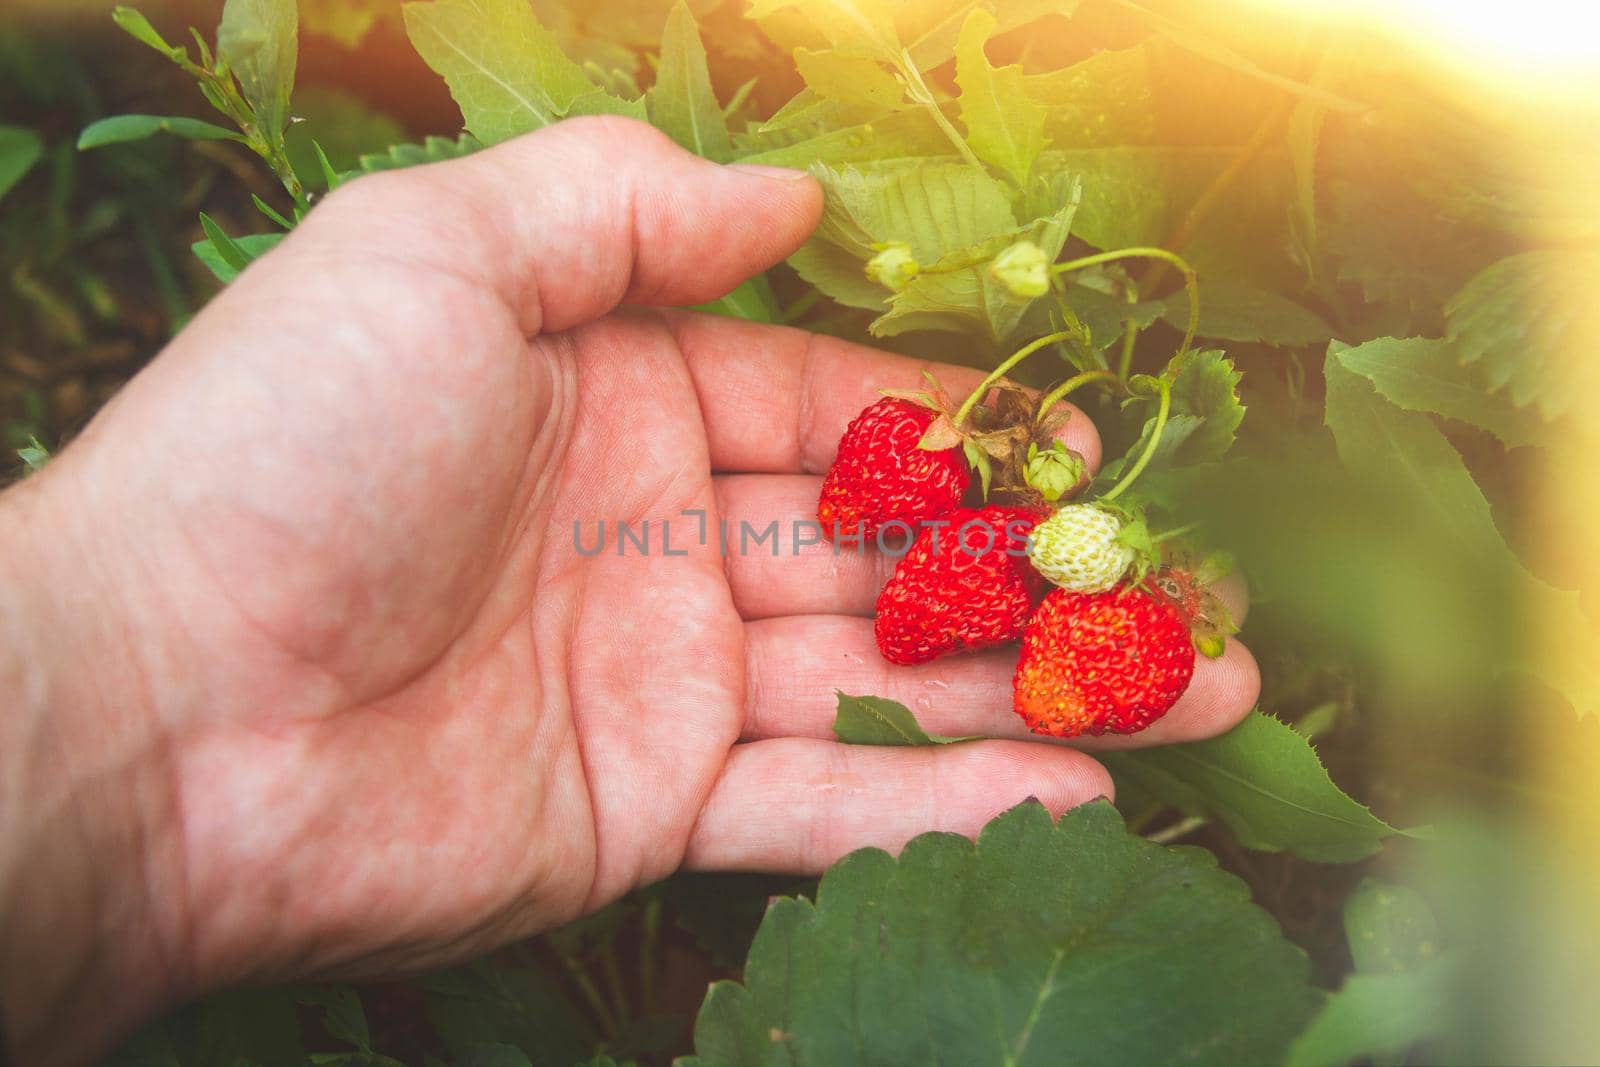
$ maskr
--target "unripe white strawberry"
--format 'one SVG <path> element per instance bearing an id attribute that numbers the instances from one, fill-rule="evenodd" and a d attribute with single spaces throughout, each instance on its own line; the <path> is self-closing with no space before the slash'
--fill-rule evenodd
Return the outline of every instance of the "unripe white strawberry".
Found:
<path id="1" fill-rule="evenodd" d="M 1098 593 L 1110 589 L 1124 576 L 1135 561 L 1135 549 L 1118 539 L 1123 526 L 1123 520 L 1111 512 L 1090 504 L 1071 504 L 1059 508 L 1051 517 L 1034 528 L 1029 543 L 1029 556 L 1036 570 L 1057 586 L 1076 593 Z"/>

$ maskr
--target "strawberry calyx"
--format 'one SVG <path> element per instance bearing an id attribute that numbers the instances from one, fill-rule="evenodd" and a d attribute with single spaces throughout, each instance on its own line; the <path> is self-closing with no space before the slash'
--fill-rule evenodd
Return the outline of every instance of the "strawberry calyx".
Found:
<path id="1" fill-rule="evenodd" d="M 1078 487 L 1086 472 L 1086 463 L 1082 455 L 1070 449 L 1060 439 L 1052 439 L 1043 449 L 1037 441 L 1030 441 L 1023 470 L 1023 478 L 1027 485 L 1035 489 L 1046 502 L 1055 503 Z"/>
<path id="2" fill-rule="evenodd" d="M 1165 553 L 1165 559 L 1159 568 L 1149 575 L 1145 583 L 1147 590 L 1172 604 L 1187 623 L 1197 651 L 1213 660 L 1223 655 L 1228 637 L 1238 632 L 1238 627 L 1226 605 L 1213 591 L 1215 583 L 1233 570 L 1231 558 L 1222 553 L 1214 553 L 1200 560 L 1187 546 L 1174 546 Z"/>
<path id="3" fill-rule="evenodd" d="M 959 407 L 929 371 L 927 388 L 918 390 L 881 390 L 883 396 L 924 406 L 935 414 L 917 447 L 934 452 L 960 448 L 968 465 L 979 478 L 983 503 L 1020 506 L 1056 501 L 1081 483 L 1085 459 L 1056 439 L 1072 413 L 1067 408 L 1039 420 L 1033 398 L 1025 389 L 1002 379 L 989 381 Z M 1028 477 L 1030 462 L 1042 470 L 1047 463 L 1052 469 L 1043 479 L 1055 491 L 1052 496 Z"/>

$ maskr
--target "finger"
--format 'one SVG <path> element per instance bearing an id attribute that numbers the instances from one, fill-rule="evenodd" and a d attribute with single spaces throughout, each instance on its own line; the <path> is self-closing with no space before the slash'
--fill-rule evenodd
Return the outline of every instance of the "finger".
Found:
<path id="1" fill-rule="evenodd" d="M 1111 776 L 1090 757 L 1067 749 L 1005 741 L 990 741 L 935 748 L 880 748 L 798 739 L 779 739 L 735 747 L 689 839 L 685 864 L 698 869 L 784 871 L 814 875 L 853 850 L 870 846 L 896 850 L 916 834 L 937 830 L 973 836 L 993 817 L 1029 798 L 1037 798 L 1053 815 L 1112 792 Z"/>
<path id="2" fill-rule="evenodd" d="M 1015 646 L 947 656 L 923 665 L 903 666 L 888 663 L 877 652 L 870 620 L 841 617 L 793 617 L 757 621 L 746 626 L 747 715 L 742 737 L 749 740 L 791 736 L 831 739 L 838 692 L 885 697 L 907 706 L 927 732 L 943 735 L 1040 740 L 1012 710 L 1012 681 L 1019 653 Z M 1249 713 L 1259 696 L 1259 672 L 1253 657 L 1244 646 L 1230 639 L 1220 659 L 1198 657 L 1188 690 L 1167 714 L 1139 734 L 1075 738 L 1070 744 L 1088 750 L 1112 750 L 1197 741 L 1228 731 Z"/>
<path id="3" fill-rule="evenodd" d="M 707 430 L 713 469 L 730 472 L 823 473 L 832 461 L 840 438 L 849 422 L 880 396 L 880 389 L 925 388 L 924 372 L 930 370 L 958 402 L 982 381 L 986 371 L 918 360 L 806 332 L 703 315 L 673 315 L 669 320 L 694 378 Z M 1061 436 L 1096 469 L 1101 455 L 1101 441 L 1090 419 L 1068 403 L 1073 414 Z"/>
<path id="4" fill-rule="evenodd" d="M 843 544 L 825 539 L 815 516 L 822 478 L 814 475 L 718 475 L 714 480 L 727 558 L 727 572 L 736 608 L 745 620 L 787 615 L 873 615 L 876 598 L 900 557 L 880 551 L 871 540 Z"/>
<path id="5" fill-rule="evenodd" d="M 1232 622 L 1238 626 L 1242 626 L 1248 614 L 1249 608 L 1249 594 L 1247 581 L 1242 573 L 1234 571 L 1220 579 L 1212 586 L 1212 590 L 1221 601 L 1229 613 Z"/>
<path id="6" fill-rule="evenodd" d="M 735 607 L 745 620 L 791 615 L 872 615 L 876 598 L 893 569 L 897 558 L 879 551 L 869 543 L 843 545 L 824 539 L 815 515 L 822 478 L 809 475 L 722 475 L 714 479 L 719 514 L 726 532 L 726 568 Z"/>
<path id="7" fill-rule="evenodd" d="M 352 248 L 430 266 L 481 285 L 516 309 L 525 333 L 556 332 L 593 320 L 622 304 L 687 305 L 716 299 L 795 251 L 821 218 L 822 194 L 816 182 L 801 172 L 721 166 L 696 157 L 644 123 L 613 116 L 568 120 L 460 160 L 366 177 L 343 187 L 300 227 L 286 247 Z"/>

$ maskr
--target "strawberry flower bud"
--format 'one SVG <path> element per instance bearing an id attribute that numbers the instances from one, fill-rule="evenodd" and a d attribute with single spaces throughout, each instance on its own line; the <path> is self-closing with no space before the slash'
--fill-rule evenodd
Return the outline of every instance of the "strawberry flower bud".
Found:
<path id="1" fill-rule="evenodd" d="M 1020 241 L 1007 248 L 994 258 L 990 271 L 991 275 L 1002 284 L 1011 295 L 1025 301 L 1045 295 L 1049 290 L 1049 272 L 1050 260 L 1039 246 L 1030 241 Z"/>
<path id="2" fill-rule="evenodd" d="M 1035 443 L 1029 443 L 1027 462 L 1024 471 L 1024 479 L 1028 485 L 1039 491 L 1046 501 L 1055 502 L 1068 493 L 1080 483 L 1085 472 L 1085 464 L 1082 456 L 1066 447 L 1062 441 L 1056 439 L 1049 450 L 1041 451 Z"/>
<path id="3" fill-rule="evenodd" d="M 920 273 L 920 266 L 909 246 L 900 242 L 892 242 L 874 247 L 880 250 L 865 265 L 866 276 L 873 281 L 895 292 L 903 291 Z"/>

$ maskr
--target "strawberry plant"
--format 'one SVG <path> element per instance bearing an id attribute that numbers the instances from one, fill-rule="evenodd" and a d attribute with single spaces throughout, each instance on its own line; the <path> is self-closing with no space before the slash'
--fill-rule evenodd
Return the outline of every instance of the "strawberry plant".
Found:
<path id="1" fill-rule="evenodd" d="M 190 146 L 255 177 L 225 224 L 185 201 L 197 260 L 224 285 L 282 240 L 330 190 L 372 172 L 454 159 L 572 117 L 613 114 L 647 122 L 706 159 L 806 169 L 827 193 L 822 225 L 790 260 L 704 309 L 980 368 L 984 383 L 964 397 L 929 388 L 884 396 L 849 425 L 816 512 L 833 543 L 904 542 L 875 607 L 884 670 L 1021 643 L 1013 705 L 1030 729 L 1059 738 L 1153 730 L 1236 628 L 1220 580 L 1247 576 L 1255 604 L 1241 634 L 1262 667 L 1259 708 L 1213 740 L 1102 753 L 1118 795 L 1052 821 L 1037 804 L 999 814 L 974 843 L 942 834 L 848 856 L 814 884 L 775 877 L 678 875 L 580 922 L 459 968 L 381 987 L 322 986 L 233 993 L 184 1010 L 131 1041 L 116 1058 L 130 1063 L 789 1064 L 1345 1063 L 1572 1060 L 1593 1054 L 1592 871 L 1569 859 L 1590 854 L 1600 661 L 1592 652 L 1600 571 L 1586 542 L 1562 543 L 1591 501 L 1587 291 L 1600 271 L 1600 229 L 1563 182 L 1595 164 L 1569 134 L 1594 116 L 1566 98 L 1554 117 L 1526 90 L 1455 69 L 1412 43 L 1253 6 L 1119 0 L 367 0 L 229 0 L 194 33 L 170 12 L 116 9 L 114 23 L 186 83 L 161 114 L 84 116 L 77 148 L 8 115 L 0 129 L 0 299 L 30 315 L 27 342 L 85 349 L 102 311 L 96 273 L 68 254 L 150 199 L 149 168 L 111 172 L 109 222 L 15 208 L 71 199 L 72 167 Z M 324 89 L 301 83 L 303 45 L 371 62 L 405 43 L 414 69 L 455 100 L 461 122 L 400 135 L 398 94 L 346 101 L 297 128 Z M 925 707 L 840 692 L 833 730 L 845 744 L 912 746 L 967 742 L 927 732 Z M 52 443 L 39 398 L 4 380 L 8 444 L 37 466 Z M 139 237 L 176 327 L 207 291 L 180 283 L 159 234 Z M 1089 418 L 1105 445 L 1095 464 L 1068 446 L 1072 419 Z M 23 342 L 0 325 L 8 360 Z"/>

